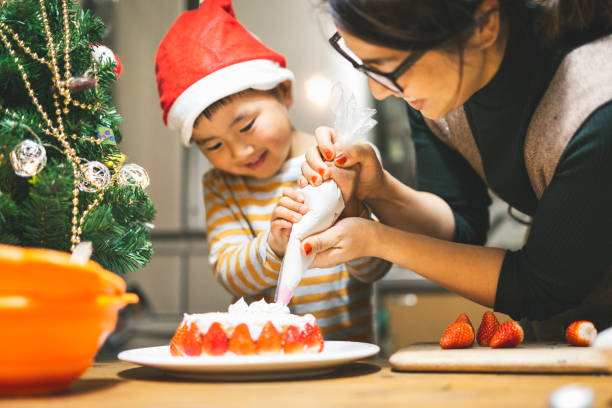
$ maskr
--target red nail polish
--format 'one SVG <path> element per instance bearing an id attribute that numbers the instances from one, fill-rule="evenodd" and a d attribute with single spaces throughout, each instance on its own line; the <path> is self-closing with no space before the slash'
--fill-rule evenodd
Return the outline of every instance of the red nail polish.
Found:
<path id="1" fill-rule="evenodd" d="M 346 163 L 347 159 L 347 158 L 344 154 L 340 153 L 336 158 L 335 161 L 337 164 L 342 165 Z"/>
<path id="2" fill-rule="evenodd" d="M 316 183 L 317 179 L 317 178 L 316 176 L 312 176 L 311 181 L 313 182 L 311 183 Z"/>
<path id="3" fill-rule="evenodd" d="M 308 255 L 311 253 L 312 249 L 312 247 L 310 243 L 305 243 L 303 247 L 304 249 L 305 254 Z"/>
<path id="4" fill-rule="evenodd" d="M 327 150 L 324 151 L 324 155 L 327 161 L 328 160 L 332 160 L 333 158 L 333 153 L 331 151 Z"/>
<path id="5" fill-rule="evenodd" d="M 322 176 L 320 177 L 324 177 L 325 173 L 325 169 L 322 168 L 318 170 L 318 173 Z"/>

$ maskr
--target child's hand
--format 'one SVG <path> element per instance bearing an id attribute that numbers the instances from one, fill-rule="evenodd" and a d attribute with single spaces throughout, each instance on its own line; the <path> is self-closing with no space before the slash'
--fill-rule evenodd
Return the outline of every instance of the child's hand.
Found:
<path id="1" fill-rule="evenodd" d="M 271 224 L 270 233 L 268 237 L 268 243 L 271 249 L 280 257 L 284 256 L 293 223 L 300 221 L 303 215 L 308 211 L 308 207 L 304 202 L 304 195 L 300 192 L 290 188 L 285 188 L 281 198 L 272 212 L 271 217 Z"/>
<path id="2" fill-rule="evenodd" d="M 302 175 L 297 181 L 302 188 L 308 184 L 317 185 L 331 178 L 337 183 L 343 195 L 343 199 L 348 203 L 352 201 L 354 194 L 358 200 L 364 200 L 370 197 L 377 188 L 382 186 L 384 171 L 371 145 L 364 143 L 357 143 L 348 147 L 342 151 L 334 143 L 334 130 L 327 127 L 318 127 L 315 132 L 317 145 L 306 152 L 306 161 L 302 165 Z M 353 173 L 350 176 L 347 172 Z"/>

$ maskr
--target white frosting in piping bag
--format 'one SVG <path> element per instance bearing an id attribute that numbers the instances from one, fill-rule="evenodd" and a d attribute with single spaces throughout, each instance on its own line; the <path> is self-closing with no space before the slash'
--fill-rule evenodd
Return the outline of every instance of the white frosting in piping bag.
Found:
<path id="1" fill-rule="evenodd" d="M 314 258 L 314 254 L 303 256 L 300 250 L 301 240 L 310 235 L 323 231 L 333 225 L 333 224 L 344 209 L 344 203 L 340 189 L 334 181 L 330 180 L 318 186 L 309 185 L 301 189 L 305 197 L 305 203 L 309 209 L 299 222 L 293 224 L 289 240 L 282 264 L 278 282 L 275 301 L 283 305 L 287 305 L 300 281 L 303 273 L 309 268 Z"/>

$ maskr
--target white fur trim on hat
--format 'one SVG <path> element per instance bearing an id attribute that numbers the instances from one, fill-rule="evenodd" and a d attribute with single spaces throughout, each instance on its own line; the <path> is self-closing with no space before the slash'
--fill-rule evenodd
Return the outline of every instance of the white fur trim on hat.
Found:
<path id="1" fill-rule="evenodd" d="M 287 80 L 294 81 L 294 76 L 292 72 L 273 61 L 265 59 L 257 59 L 234 64 L 220 69 L 204 77 L 193 84 L 180 94 L 171 107 L 168 113 L 167 123 L 169 128 L 180 132 L 181 141 L 188 146 L 192 135 L 193 125 L 196 119 L 208 106 L 225 97 L 250 88 L 261 90 L 267 90 L 272 89 L 282 82 Z"/>

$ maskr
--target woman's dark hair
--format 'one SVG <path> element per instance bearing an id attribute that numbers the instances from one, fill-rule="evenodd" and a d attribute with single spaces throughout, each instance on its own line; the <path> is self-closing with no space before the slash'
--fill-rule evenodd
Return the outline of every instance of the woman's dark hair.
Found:
<path id="1" fill-rule="evenodd" d="M 585 30 L 598 30 L 607 31 L 612 28 L 612 0 L 540 0 L 534 2 L 540 5 L 542 10 L 541 21 L 541 32 L 547 40 L 553 40 L 567 33 L 584 31 Z"/>
<path id="2" fill-rule="evenodd" d="M 474 18 L 474 13 L 483 0 L 326 0 L 333 19 L 340 27 L 367 42 L 391 48 L 409 50 L 427 50 L 440 47 L 447 47 L 462 51 L 465 43 L 478 23 Z M 553 40 L 566 32 L 585 29 L 596 25 L 606 28 L 612 26 L 612 0 L 500 0 L 500 15 L 503 20 L 517 21 L 521 26 L 527 22 L 521 19 L 531 16 L 539 20 L 540 31 L 547 40 Z"/>

